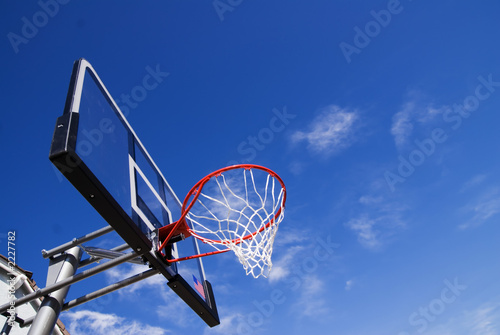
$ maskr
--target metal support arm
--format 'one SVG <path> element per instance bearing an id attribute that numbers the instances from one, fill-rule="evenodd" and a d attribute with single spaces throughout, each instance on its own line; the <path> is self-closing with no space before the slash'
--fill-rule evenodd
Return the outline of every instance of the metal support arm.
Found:
<path id="1" fill-rule="evenodd" d="M 15 306 L 19 306 L 38 298 L 49 294 L 64 287 L 85 279 L 99 273 L 137 257 L 137 253 L 129 253 L 114 259 L 102 264 L 67 278 L 61 281 L 34 292 L 18 299 L 14 301 Z M 10 303 L 5 304 L 0 306 L 0 314 L 8 310 Z"/>
<path id="2" fill-rule="evenodd" d="M 73 247 L 86 242 L 92 240 L 108 233 L 114 230 L 111 226 L 107 226 L 79 238 L 76 238 L 71 241 L 64 244 L 58 247 L 52 249 L 48 251 L 42 249 L 42 254 L 44 258 L 48 258 L 65 251 Z"/>

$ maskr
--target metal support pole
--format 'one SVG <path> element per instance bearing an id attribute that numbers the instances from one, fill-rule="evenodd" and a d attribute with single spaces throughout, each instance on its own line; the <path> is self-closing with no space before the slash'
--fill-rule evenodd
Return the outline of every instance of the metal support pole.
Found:
<path id="1" fill-rule="evenodd" d="M 30 329 L 27 335 L 50 335 L 52 332 L 62 309 L 63 304 L 70 286 L 67 285 L 45 297 Z M 83 251 L 78 247 L 74 247 L 64 252 L 66 253 L 52 260 L 49 269 L 48 280 L 47 285 L 54 284 L 62 281 L 73 276 L 76 273 L 78 266 Z"/>
<path id="2" fill-rule="evenodd" d="M 9 335 L 12 328 L 11 324 L 9 323 L 9 319 L 8 317 L 4 325 L 4 326 L 1 331 L 1 335 Z"/>
<path id="3" fill-rule="evenodd" d="M 71 242 L 68 242 L 58 247 L 52 249 L 48 251 L 42 249 L 42 254 L 44 258 L 48 258 L 60 253 L 64 252 L 70 248 L 86 242 L 106 234 L 115 230 L 111 226 L 107 226 L 95 231 L 90 233 L 82 237 L 73 239 Z"/>
<path id="4" fill-rule="evenodd" d="M 138 256 L 134 253 L 129 253 L 107 262 L 84 271 L 73 276 L 67 278 L 57 283 L 38 290 L 14 301 L 15 306 L 19 306 L 38 298 L 49 294 L 61 288 L 72 284 L 85 279 L 96 274 L 123 263 Z M 0 314 L 8 310 L 10 303 L 5 304 L 0 306 Z"/>
<path id="5" fill-rule="evenodd" d="M 159 271 L 155 269 L 151 269 L 144 272 L 125 279 L 116 283 L 110 285 L 94 292 L 85 295 L 79 298 L 73 300 L 63 305 L 63 311 L 76 307 L 82 304 L 95 299 L 112 292 L 135 283 L 142 280 L 146 279 L 154 275 L 159 273 Z"/>
<path id="6" fill-rule="evenodd" d="M 151 269 L 133 276 L 98 290 L 87 294 L 76 299 L 72 300 L 68 302 L 63 305 L 62 312 L 78 306 L 82 304 L 100 297 L 104 295 L 108 294 L 137 282 L 148 278 L 156 274 L 159 274 L 159 271 L 155 269 Z M 25 327 L 31 324 L 36 316 L 34 316 L 27 319 L 20 323 L 20 327 Z"/>

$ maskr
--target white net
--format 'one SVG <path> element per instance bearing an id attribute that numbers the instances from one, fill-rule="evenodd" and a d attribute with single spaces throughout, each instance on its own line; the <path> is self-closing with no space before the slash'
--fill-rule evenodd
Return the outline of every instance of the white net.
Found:
<path id="1" fill-rule="evenodd" d="M 272 266 L 271 258 L 274 240 L 280 223 L 284 216 L 285 190 L 279 180 L 264 170 L 239 168 L 230 170 L 213 177 L 205 184 L 197 200 L 186 217 L 191 223 L 190 232 L 205 243 L 210 245 L 217 250 L 224 250 L 229 249 L 234 252 L 248 274 L 256 278 L 262 275 L 267 278 Z"/>

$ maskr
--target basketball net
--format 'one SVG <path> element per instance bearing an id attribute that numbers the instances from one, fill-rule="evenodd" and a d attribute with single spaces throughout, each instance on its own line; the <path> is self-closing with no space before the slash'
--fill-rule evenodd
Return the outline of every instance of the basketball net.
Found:
<path id="1" fill-rule="evenodd" d="M 203 242 L 220 251 L 229 249 L 234 252 L 247 273 L 255 278 L 262 276 L 267 277 L 272 267 L 271 258 L 274 240 L 280 224 L 284 217 L 284 208 L 286 193 L 283 182 L 277 175 L 266 170 L 247 168 L 240 168 L 225 171 L 213 176 L 203 187 L 186 217 L 190 224 L 189 232 Z"/>

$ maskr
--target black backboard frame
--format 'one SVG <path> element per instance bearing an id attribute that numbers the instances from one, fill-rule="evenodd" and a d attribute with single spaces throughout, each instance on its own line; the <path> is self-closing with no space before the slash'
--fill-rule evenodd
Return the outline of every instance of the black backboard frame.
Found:
<path id="1" fill-rule="evenodd" d="M 199 295 L 175 269 L 162 259 L 161 255 L 156 252 L 156 247 L 122 208 L 116 200 L 77 153 L 76 148 L 79 120 L 79 114 L 74 105 L 78 103 L 82 79 L 87 70 L 100 83 L 102 92 L 119 117 L 124 118 L 118 107 L 102 83 L 92 67 L 85 59 L 78 59 L 74 64 L 64 110 L 63 115 L 58 117 L 53 135 L 49 158 L 52 162 L 71 183 L 136 253 L 144 257 L 149 263 L 150 267 L 157 269 L 168 281 L 168 286 L 183 300 L 211 327 L 218 325 L 220 322 L 211 285 L 208 281 L 203 282 L 207 298 L 205 302 Z"/>

